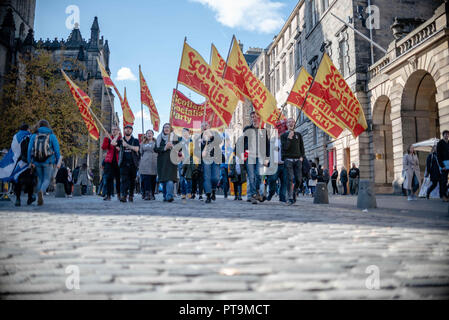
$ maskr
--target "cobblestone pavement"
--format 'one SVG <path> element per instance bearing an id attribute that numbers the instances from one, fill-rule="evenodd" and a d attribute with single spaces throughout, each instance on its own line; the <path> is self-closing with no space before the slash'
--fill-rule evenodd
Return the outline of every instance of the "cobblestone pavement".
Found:
<path id="1" fill-rule="evenodd" d="M 0 299 L 251 299 L 449 299 L 449 218 L 447 205 L 439 201 L 420 201 L 409 203 L 401 197 L 386 196 L 377 198 L 380 209 L 364 212 L 355 208 L 356 197 L 331 197 L 331 205 L 313 205 L 310 198 L 300 198 L 296 205 L 289 207 L 274 201 L 257 205 L 219 198 L 214 205 L 207 205 L 197 200 L 183 201 L 178 199 L 175 203 L 145 202 L 139 199 L 133 204 L 121 204 L 116 200 L 106 203 L 96 196 L 68 199 L 45 198 L 45 206 L 40 208 L 36 206 L 15 208 L 12 202 L 0 202 Z M 76 274 L 76 267 L 79 271 L 80 288 L 72 290 Z"/>

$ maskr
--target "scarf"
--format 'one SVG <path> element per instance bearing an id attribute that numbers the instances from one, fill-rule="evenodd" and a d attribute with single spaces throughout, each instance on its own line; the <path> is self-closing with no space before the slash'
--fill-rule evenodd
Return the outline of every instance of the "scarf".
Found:
<path id="1" fill-rule="evenodd" d="M 160 146 L 163 139 L 167 145 L 169 135 L 165 135 L 163 131 L 158 137 L 157 139 L 156 146 L 158 149 Z"/>

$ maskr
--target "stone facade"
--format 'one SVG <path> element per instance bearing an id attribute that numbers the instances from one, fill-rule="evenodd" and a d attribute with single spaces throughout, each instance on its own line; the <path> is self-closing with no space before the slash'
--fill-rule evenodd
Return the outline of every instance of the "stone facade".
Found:
<path id="1" fill-rule="evenodd" d="M 438 137 L 449 124 L 449 96 L 446 73 L 449 63 L 447 46 L 446 25 L 447 8 L 443 1 L 428 0 L 414 1 L 399 1 L 375 0 L 367 1 L 345 0 L 300 0 L 265 54 L 267 73 L 258 77 L 266 77 L 264 82 L 273 94 L 287 117 L 298 118 L 298 130 L 303 135 L 308 159 L 329 168 L 332 173 L 333 166 L 348 168 L 353 163 L 360 167 L 362 179 L 375 180 L 377 192 L 393 192 L 393 183 L 397 186 L 402 183 L 402 157 L 407 145 L 433 137 Z M 369 126 L 368 130 L 355 140 L 347 130 L 337 139 L 333 139 L 319 129 L 295 107 L 285 103 L 302 66 L 314 76 L 325 51 L 343 75 L 363 107 Z M 371 17 L 366 13 L 368 4 L 379 8 L 378 23 L 371 32 L 368 27 Z M 337 19 L 332 14 L 348 22 L 359 31 L 387 50 L 386 54 L 370 43 Z M 426 155 L 421 155 L 423 164 Z"/>

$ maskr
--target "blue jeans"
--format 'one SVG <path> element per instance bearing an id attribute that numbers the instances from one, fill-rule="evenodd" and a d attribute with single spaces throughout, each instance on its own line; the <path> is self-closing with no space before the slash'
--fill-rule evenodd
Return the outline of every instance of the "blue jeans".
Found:
<path id="1" fill-rule="evenodd" d="M 191 192 L 191 185 L 190 187 L 190 191 L 189 193 L 188 181 L 181 175 L 182 173 L 182 169 L 183 165 L 182 162 L 178 165 L 178 169 L 180 180 L 179 179 L 180 190 L 182 195 L 190 194 Z"/>
<path id="2" fill-rule="evenodd" d="M 221 185 L 223 189 L 224 194 L 227 195 L 229 192 L 229 184 L 228 169 L 224 167 L 222 167 L 220 168 L 221 174 L 221 179 L 220 177 L 221 183 Z"/>
<path id="3" fill-rule="evenodd" d="M 38 177 L 37 192 L 41 191 L 45 193 L 51 181 L 51 179 L 53 171 L 53 165 L 41 163 L 35 163 L 36 171 Z"/>
<path id="4" fill-rule="evenodd" d="M 162 182 L 162 187 L 163 199 L 166 201 L 170 200 L 174 198 L 174 182 L 172 181 L 168 181 L 166 182 Z"/>
<path id="5" fill-rule="evenodd" d="M 204 190 L 206 194 L 210 194 L 213 192 L 211 191 L 216 191 L 219 179 L 219 167 L 220 166 L 215 163 L 209 164 L 205 164 L 204 162 L 203 166 L 204 186 Z"/>
<path id="6" fill-rule="evenodd" d="M 268 177 L 269 187 L 269 195 L 274 196 L 276 193 L 278 180 L 280 180 L 279 197 L 280 201 L 282 202 L 286 202 L 287 184 L 287 172 L 284 167 L 284 164 L 278 164 L 278 168 L 277 173 L 273 175 Z"/>
<path id="7" fill-rule="evenodd" d="M 250 164 L 246 161 L 246 166 L 248 177 L 249 190 L 248 194 L 248 198 L 250 198 L 258 194 L 261 182 L 261 178 L 259 168 L 260 170 L 260 164 L 259 159 L 256 159 L 256 163 L 254 164 Z"/>

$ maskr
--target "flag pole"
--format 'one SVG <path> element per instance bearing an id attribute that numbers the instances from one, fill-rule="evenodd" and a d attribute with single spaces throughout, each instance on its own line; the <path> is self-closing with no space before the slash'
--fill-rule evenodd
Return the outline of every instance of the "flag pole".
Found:
<path id="1" fill-rule="evenodd" d="M 143 109 L 142 96 L 141 99 L 141 109 L 142 125 L 142 134 L 145 134 L 144 123 L 144 114 Z M 141 72 L 141 65 L 139 65 L 139 78 L 142 73 Z M 140 80 L 140 87 L 142 93 L 142 84 Z"/>
<path id="2" fill-rule="evenodd" d="M 171 103 L 170 121 L 170 125 L 172 126 L 173 119 L 172 118 L 173 114 L 173 110 L 174 102 L 176 101 L 177 97 L 178 88 L 179 84 L 179 77 L 182 64 L 182 61 L 184 54 L 185 45 L 187 41 L 187 37 L 185 37 L 183 45 L 182 55 L 181 58 L 180 67 L 178 72 L 177 85 L 176 83 L 175 95 L 173 96 L 172 105 Z"/>

